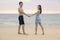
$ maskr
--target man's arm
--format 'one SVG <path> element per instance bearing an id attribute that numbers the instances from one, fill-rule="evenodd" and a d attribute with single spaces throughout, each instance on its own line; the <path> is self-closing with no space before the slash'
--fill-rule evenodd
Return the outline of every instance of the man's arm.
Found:
<path id="1" fill-rule="evenodd" d="M 29 17 L 24 11 L 23 14 Z"/>
<path id="2" fill-rule="evenodd" d="M 21 13 L 22 13 L 27 16 L 29 17 L 22 9 L 21 11 L 18 7 L 18 12 Z"/>

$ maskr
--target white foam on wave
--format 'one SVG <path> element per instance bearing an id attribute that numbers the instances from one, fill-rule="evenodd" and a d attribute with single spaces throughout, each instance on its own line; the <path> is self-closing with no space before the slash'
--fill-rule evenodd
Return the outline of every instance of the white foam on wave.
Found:
<path id="1" fill-rule="evenodd" d="M 18 25 L 18 23 L 9 22 L 5 22 L 2 24 L 11 25 Z"/>

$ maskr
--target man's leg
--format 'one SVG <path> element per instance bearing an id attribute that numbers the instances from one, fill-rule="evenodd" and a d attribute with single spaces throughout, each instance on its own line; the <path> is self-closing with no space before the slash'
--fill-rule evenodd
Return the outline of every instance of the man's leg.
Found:
<path id="1" fill-rule="evenodd" d="M 22 25 L 23 34 L 27 34 L 25 32 L 25 25 Z"/>
<path id="2" fill-rule="evenodd" d="M 21 29 L 21 25 L 19 25 L 18 30 L 18 34 L 21 34 L 20 29 Z"/>

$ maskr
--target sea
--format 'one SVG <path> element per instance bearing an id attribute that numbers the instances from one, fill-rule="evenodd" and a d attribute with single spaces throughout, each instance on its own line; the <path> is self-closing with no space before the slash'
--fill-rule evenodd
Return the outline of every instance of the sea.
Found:
<path id="1" fill-rule="evenodd" d="M 60 14 L 42 14 L 40 15 L 41 21 L 41 23 L 45 25 L 60 25 Z M 18 19 L 19 15 L 17 14 L 0 14 L 0 24 L 5 24 L 9 25 L 7 24 L 12 25 L 18 25 L 19 24 L 19 20 Z M 35 17 L 36 15 L 29 17 L 28 17 L 24 15 L 24 20 L 25 24 L 35 24 Z M 33 14 L 28 14 L 29 16 Z"/>

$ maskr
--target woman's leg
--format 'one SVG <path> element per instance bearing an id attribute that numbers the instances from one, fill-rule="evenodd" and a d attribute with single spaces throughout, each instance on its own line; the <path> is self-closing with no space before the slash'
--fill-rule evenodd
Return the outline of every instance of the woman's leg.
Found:
<path id="1" fill-rule="evenodd" d="M 39 24 L 41 28 L 43 33 L 42 33 L 44 36 L 44 31 L 43 27 L 41 23 L 39 23 Z"/>
<path id="2" fill-rule="evenodd" d="M 18 30 L 18 34 L 21 34 L 20 29 L 21 29 L 21 25 L 19 25 Z"/>
<path id="3" fill-rule="evenodd" d="M 37 34 L 37 29 L 38 25 L 39 24 L 35 23 L 35 34 Z"/>

